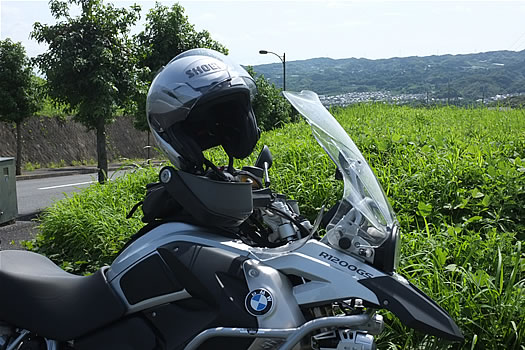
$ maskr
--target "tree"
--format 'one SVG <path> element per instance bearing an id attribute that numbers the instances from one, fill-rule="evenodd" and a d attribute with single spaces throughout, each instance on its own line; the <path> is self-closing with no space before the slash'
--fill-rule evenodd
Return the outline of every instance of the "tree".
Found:
<path id="1" fill-rule="evenodd" d="M 252 104 L 254 112 L 256 116 L 258 125 L 263 130 L 270 130 L 292 121 L 292 106 L 282 97 L 280 89 L 276 88 L 274 84 L 269 82 L 263 75 L 257 75 L 251 66 L 246 69 L 250 75 L 254 78 L 257 86 L 257 93 Z"/>
<path id="2" fill-rule="evenodd" d="M 170 8 L 157 3 L 146 16 L 145 29 L 135 37 L 137 43 L 138 53 L 137 65 L 142 71 L 140 88 L 134 97 L 134 103 L 129 111 L 135 118 L 135 127 L 140 130 L 149 130 L 145 115 L 147 90 L 157 72 L 175 56 L 190 49 L 197 48 L 209 48 L 227 54 L 228 50 L 220 43 L 212 39 L 210 33 L 205 30 L 197 32 L 184 13 L 184 8 L 176 3 Z"/>
<path id="3" fill-rule="evenodd" d="M 74 114 L 74 118 L 91 130 L 95 130 L 96 134 L 99 182 L 103 183 L 107 175 L 108 163 L 106 145 L 106 125 L 113 121 L 118 107 L 123 106 L 134 92 L 137 85 L 137 73 L 133 57 L 135 57 L 133 43 L 129 35 L 129 30 L 139 17 L 140 7 L 133 5 L 130 9 L 116 8 L 111 4 L 103 4 L 102 0 L 52 0 L 49 2 L 52 15 L 59 21 L 54 25 L 44 25 L 37 22 L 31 35 L 40 43 L 46 43 L 49 47 L 47 51 L 36 58 L 36 63 L 46 77 L 46 89 L 52 98 L 67 105 Z M 69 6 L 73 4 L 80 5 L 82 14 L 71 18 Z"/>
<path id="4" fill-rule="evenodd" d="M 7 122 L 13 122 L 16 126 L 16 174 L 21 175 L 22 149 L 22 137 L 21 133 L 23 121 L 34 114 L 39 109 L 39 98 L 36 92 L 36 83 L 32 71 L 32 67 L 29 59 L 26 55 L 25 50 L 21 43 L 14 43 L 8 38 L 0 42 L 0 120 Z"/>

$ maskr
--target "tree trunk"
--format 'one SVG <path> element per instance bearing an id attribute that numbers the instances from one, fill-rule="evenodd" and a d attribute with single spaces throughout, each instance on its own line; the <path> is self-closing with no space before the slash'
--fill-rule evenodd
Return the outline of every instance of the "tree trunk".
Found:
<path id="1" fill-rule="evenodd" d="M 16 175 L 21 175 L 22 154 L 22 140 L 21 127 L 22 123 L 19 121 L 20 122 L 16 122 L 16 162 L 15 167 Z"/>
<path id="2" fill-rule="evenodd" d="M 97 138 L 96 143 L 97 141 L 97 149 L 98 171 L 98 181 L 102 184 L 106 182 L 108 171 L 108 163 L 106 145 L 106 136 L 104 119 L 101 117 L 97 123 L 96 134 Z"/>

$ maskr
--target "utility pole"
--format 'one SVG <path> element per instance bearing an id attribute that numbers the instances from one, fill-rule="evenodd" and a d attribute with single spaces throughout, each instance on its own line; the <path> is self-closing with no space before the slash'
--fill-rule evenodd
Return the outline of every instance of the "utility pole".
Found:
<path id="1" fill-rule="evenodd" d="M 447 106 L 450 102 L 450 79 L 447 84 Z"/>

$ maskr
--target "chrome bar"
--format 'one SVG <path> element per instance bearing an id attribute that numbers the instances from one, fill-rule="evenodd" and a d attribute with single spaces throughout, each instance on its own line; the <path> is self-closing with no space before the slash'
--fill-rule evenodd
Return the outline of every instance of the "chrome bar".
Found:
<path id="1" fill-rule="evenodd" d="M 258 329 L 236 328 L 230 328 L 219 327 L 208 329 L 198 334 L 183 350 L 195 350 L 207 340 L 216 337 L 235 337 L 268 338 L 287 338 L 291 334 L 297 330 L 297 328 L 283 329 Z"/>
<path id="2" fill-rule="evenodd" d="M 327 317 L 316 319 L 308 322 L 297 328 L 297 332 L 292 333 L 292 335 L 286 339 L 285 343 L 280 346 L 279 350 L 290 350 L 304 337 L 310 333 L 318 329 L 330 327 L 347 327 L 351 329 L 364 324 L 368 323 L 370 319 L 370 315 L 366 314 L 359 314 L 361 315 Z"/>
<path id="3" fill-rule="evenodd" d="M 50 340 L 46 338 L 45 340 L 47 348 L 47 350 L 58 350 L 58 342 L 54 340 Z"/>
<path id="4" fill-rule="evenodd" d="M 371 316 L 367 314 L 362 315 L 340 316 L 325 317 L 313 320 L 305 323 L 301 326 L 296 328 L 280 329 L 258 329 L 236 328 L 229 328 L 221 327 L 208 329 L 200 333 L 186 346 L 184 350 L 195 350 L 207 340 L 216 337 L 232 337 L 265 338 L 278 338 L 286 340 L 278 350 L 290 350 L 304 337 L 315 330 L 328 327 L 343 327 L 354 328 L 354 327 L 367 324 L 370 320 Z"/>
<path id="5" fill-rule="evenodd" d="M 14 342 L 9 345 L 6 350 L 14 350 L 25 337 L 30 333 L 29 331 L 24 329 L 24 330 L 21 331 L 19 336 L 14 340 Z"/>

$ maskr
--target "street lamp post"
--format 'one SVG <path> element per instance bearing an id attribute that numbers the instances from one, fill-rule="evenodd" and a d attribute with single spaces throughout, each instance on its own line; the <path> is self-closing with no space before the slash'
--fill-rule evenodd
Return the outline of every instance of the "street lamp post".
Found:
<path id="1" fill-rule="evenodd" d="M 262 54 L 272 54 L 276 56 L 281 60 L 283 67 L 283 91 L 287 90 L 286 89 L 286 64 L 285 53 L 281 56 L 273 52 L 265 50 L 260 50 L 259 53 Z"/>

